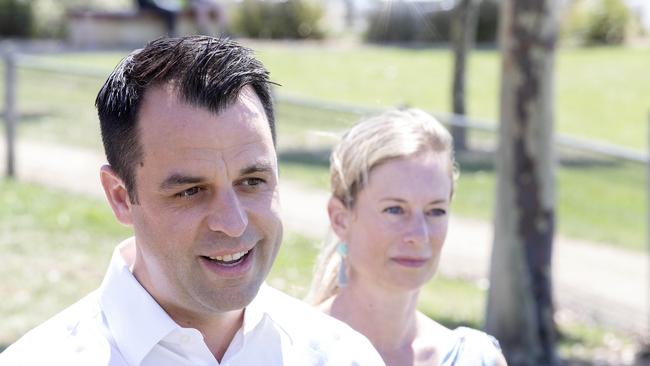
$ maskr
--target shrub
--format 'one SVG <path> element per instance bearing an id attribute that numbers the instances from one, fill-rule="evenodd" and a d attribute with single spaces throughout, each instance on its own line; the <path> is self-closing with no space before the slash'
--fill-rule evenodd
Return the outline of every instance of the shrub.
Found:
<path id="1" fill-rule="evenodd" d="M 628 8 L 622 0 L 574 0 L 569 7 L 568 15 L 563 19 L 563 23 L 561 27 L 563 38 L 580 43 L 589 44 L 622 44 L 625 40 L 629 29 L 632 25 L 633 19 Z"/>
<path id="2" fill-rule="evenodd" d="M 402 42 L 425 41 L 445 41 L 449 39 L 449 11 L 442 11 L 430 13 L 425 13 L 419 8 L 417 4 L 412 4 L 402 1 L 393 1 L 389 6 L 383 7 L 379 7 L 369 15 L 368 27 L 365 36 L 367 41 L 376 42 Z"/>
<path id="3" fill-rule="evenodd" d="M 28 0 L 0 0 L 0 37 L 28 37 L 32 35 L 33 18 L 32 11 L 32 3 Z"/>
<path id="4" fill-rule="evenodd" d="M 267 1 L 253 0 L 244 0 L 234 17 L 233 28 L 234 32 L 241 35 L 254 38 L 293 39 L 323 39 L 324 33 L 320 26 L 319 22 L 323 14 L 322 8 L 316 3 L 304 0 Z"/>
<path id="5" fill-rule="evenodd" d="M 367 41 L 377 42 L 448 42 L 450 38 L 450 26 L 453 13 L 453 9 L 443 9 L 425 13 L 416 5 L 402 1 L 392 1 L 391 6 L 375 10 L 369 17 L 369 23 L 366 35 Z M 482 0 L 480 6 L 476 33 L 478 42 L 492 42 L 496 40 L 499 10 L 498 0 Z"/>
<path id="6" fill-rule="evenodd" d="M 500 10 L 500 4 L 499 0 L 483 0 L 480 4 L 478 21 L 476 35 L 476 42 L 496 42 L 498 37 L 498 30 Z"/>
<path id="7" fill-rule="evenodd" d="M 369 17 L 368 28 L 366 32 L 366 40 L 374 42 L 398 42 L 421 41 L 436 37 L 426 16 L 416 11 L 413 6 L 400 1 L 394 1 L 389 7 L 376 9 Z"/>
<path id="8" fill-rule="evenodd" d="M 620 44 L 625 41 L 627 29 L 631 19 L 629 10 L 622 0 L 601 0 L 593 9 L 587 21 L 587 26 L 586 39 L 588 43 L 605 44 Z"/>

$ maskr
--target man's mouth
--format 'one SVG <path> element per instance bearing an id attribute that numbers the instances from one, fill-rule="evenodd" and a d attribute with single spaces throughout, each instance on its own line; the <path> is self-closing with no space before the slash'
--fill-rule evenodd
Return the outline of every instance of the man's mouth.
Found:
<path id="1" fill-rule="evenodd" d="M 245 260 L 247 256 L 250 252 L 250 250 L 238 252 L 221 256 L 209 257 L 211 256 L 204 256 L 209 260 L 223 266 L 230 267 L 236 266 Z"/>

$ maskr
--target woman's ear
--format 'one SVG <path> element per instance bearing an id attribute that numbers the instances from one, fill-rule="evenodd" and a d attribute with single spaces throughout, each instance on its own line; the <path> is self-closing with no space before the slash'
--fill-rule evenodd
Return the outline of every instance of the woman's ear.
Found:
<path id="1" fill-rule="evenodd" d="M 337 197 L 331 196 L 329 200 L 327 208 L 328 208 L 328 213 L 330 220 L 330 224 L 332 228 L 335 233 L 342 241 L 347 242 L 348 231 L 352 214 L 351 209 L 347 208 Z"/>
<path id="2" fill-rule="evenodd" d="M 104 190 L 107 199 L 118 221 L 125 225 L 132 225 L 133 221 L 132 220 L 131 209 L 132 207 L 126 187 L 122 180 L 109 165 L 103 165 L 100 170 L 100 180 Z"/>

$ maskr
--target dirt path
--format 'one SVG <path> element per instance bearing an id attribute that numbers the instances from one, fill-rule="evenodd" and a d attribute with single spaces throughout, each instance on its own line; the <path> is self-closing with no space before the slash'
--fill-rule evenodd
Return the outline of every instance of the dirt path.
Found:
<path id="1" fill-rule="evenodd" d="M 650 335 L 649 273 L 648 268 L 649 260 L 647 254 L 632 252 L 594 243 L 557 237 L 554 262 L 555 295 L 559 310 L 568 309 L 573 313 L 616 328 L 622 331 L 638 334 Z M 97 152 L 54 145 L 39 144 L 22 141 L 17 146 L 17 163 L 18 177 L 22 180 L 36 182 L 63 189 L 104 198 L 99 183 L 98 170 L 105 158 Z M 439 271 L 445 276 L 466 278 L 486 283 L 493 234 L 491 223 L 453 216 Z M 328 196 L 327 192 L 312 189 L 295 182 L 283 180 L 280 185 L 285 229 L 298 232 L 317 241 L 326 236 L 328 223 L 325 206 Z M 5 154 L 4 144 L 0 141 L 0 167 L 4 174 Z"/>

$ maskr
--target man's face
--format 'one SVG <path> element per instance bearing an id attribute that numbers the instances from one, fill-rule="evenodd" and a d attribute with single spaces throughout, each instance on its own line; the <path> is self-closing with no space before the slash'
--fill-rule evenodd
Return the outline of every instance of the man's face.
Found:
<path id="1" fill-rule="evenodd" d="M 179 99 L 173 87 L 166 84 L 147 91 L 140 109 L 138 122 L 140 142 L 144 151 L 142 163 L 136 167 L 136 186 L 139 203 L 130 207 L 137 249 L 133 272 L 142 284 L 167 311 L 205 315 L 243 308 L 253 299 L 271 267 L 281 242 L 282 230 L 279 214 L 277 160 L 267 119 L 260 101 L 251 88 L 245 87 L 233 105 L 217 115 L 203 108 L 192 106 Z"/>

